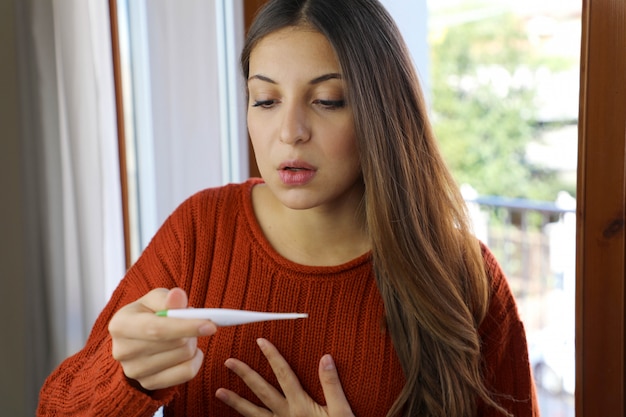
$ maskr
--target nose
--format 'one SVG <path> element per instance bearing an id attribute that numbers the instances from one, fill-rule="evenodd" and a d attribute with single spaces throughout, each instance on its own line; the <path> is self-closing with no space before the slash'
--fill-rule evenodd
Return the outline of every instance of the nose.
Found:
<path id="1" fill-rule="evenodd" d="M 283 111 L 283 115 L 280 132 L 280 142 L 287 144 L 295 144 L 299 142 L 307 142 L 310 138 L 311 135 L 307 110 L 305 107 L 294 103 L 290 105 L 284 102 L 282 109 Z"/>

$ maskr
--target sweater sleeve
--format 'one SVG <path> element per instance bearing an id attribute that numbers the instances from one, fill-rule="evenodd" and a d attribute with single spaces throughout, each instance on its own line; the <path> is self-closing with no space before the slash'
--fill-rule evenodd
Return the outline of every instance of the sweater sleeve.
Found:
<path id="1" fill-rule="evenodd" d="M 491 282 L 491 297 L 488 312 L 479 329 L 482 343 L 484 374 L 487 389 L 491 391 L 493 399 L 515 417 L 539 417 L 539 409 L 528 354 L 528 350 L 524 326 L 519 316 L 515 300 L 504 274 L 493 255 L 484 245 L 483 252 L 487 274 Z M 497 410 L 480 403 L 478 415 L 484 417 L 503 417 Z"/>
<path id="2" fill-rule="evenodd" d="M 118 309 L 136 300 L 152 289 L 161 287 L 170 288 L 177 286 L 181 267 L 181 249 L 184 245 L 180 240 L 182 235 L 181 230 L 190 209 L 183 205 L 168 218 L 137 261 L 129 270 L 114 292 L 111 298 L 95 322 L 90 335 L 83 349 L 66 359 L 50 374 L 40 391 L 37 416 L 122 416 L 129 417 L 152 416 L 159 407 L 171 401 L 177 392 L 176 387 L 155 392 L 150 395 L 132 387 L 128 382 L 119 363 L 112 356 L 112 345 L 107 324 Z"/>

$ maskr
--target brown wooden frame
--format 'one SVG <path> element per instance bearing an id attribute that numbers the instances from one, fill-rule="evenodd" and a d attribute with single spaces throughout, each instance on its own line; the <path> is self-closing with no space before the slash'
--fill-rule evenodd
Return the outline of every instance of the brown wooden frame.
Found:
<path id="1" fill-rule="evenodd" d="M 626 239 L 624 231 L 626 216 L 626 3 L 622 0 L 583 0 L 582 27 L 579 132 L 579 157 L 577 193 L 577 245 L 576 348 L 576 415 L 585 417 L 608 416 L 625 416 L 625 317 Z"/>
<path id="2" fill-rule="evenodd" d="M 109 0 L 109 14 L 111 37 L 112 56 L 115 91 L 117 126 L 120 178 L 122 206 L 124 241 L 125 262 L 127 270 L 131 265 L 130 223 L 129 206 L 128 179 L 125 130 L 124 109 L 122 85 L 121 60 L 119 45 L 118 14 L 116 0 Z"/>

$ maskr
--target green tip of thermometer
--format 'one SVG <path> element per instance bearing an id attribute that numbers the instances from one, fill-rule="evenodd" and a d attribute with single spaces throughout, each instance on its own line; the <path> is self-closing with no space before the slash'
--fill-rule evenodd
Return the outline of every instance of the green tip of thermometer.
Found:
<path id="1" fill-rule="evenodd" d="M 219 326 L 231 326 L 271 320 L 283 320 L 303 318 L 308 318 L 308 313 L 274 313 L 231 309 L 213 308 L 188 308 L 184 309 L 177 309 L 163 310 L 156 312 L 156 316 L 189 319 L 203 319 L 210 320 Z"/>

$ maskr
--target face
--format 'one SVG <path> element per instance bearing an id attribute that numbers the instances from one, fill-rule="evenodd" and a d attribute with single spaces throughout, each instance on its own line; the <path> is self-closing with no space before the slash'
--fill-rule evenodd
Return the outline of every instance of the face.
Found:
<path id="1" fill-rule="evenodd" d="M 356 143 L 352 110 L 345 100 L 346 90 L 338 61 L 332 47 L 322 34 L 307 28 L 286 28 L 272 33 L 261 39 L 251 53 L 248 86 L 249 99 L 247 119 L 249 132 L 261 174 L 272 193 L 286 206 L 293 209 L 307 209 L 317 207 L 330 207 L 360 198 L 362 191 L 359 158 Z"/>

